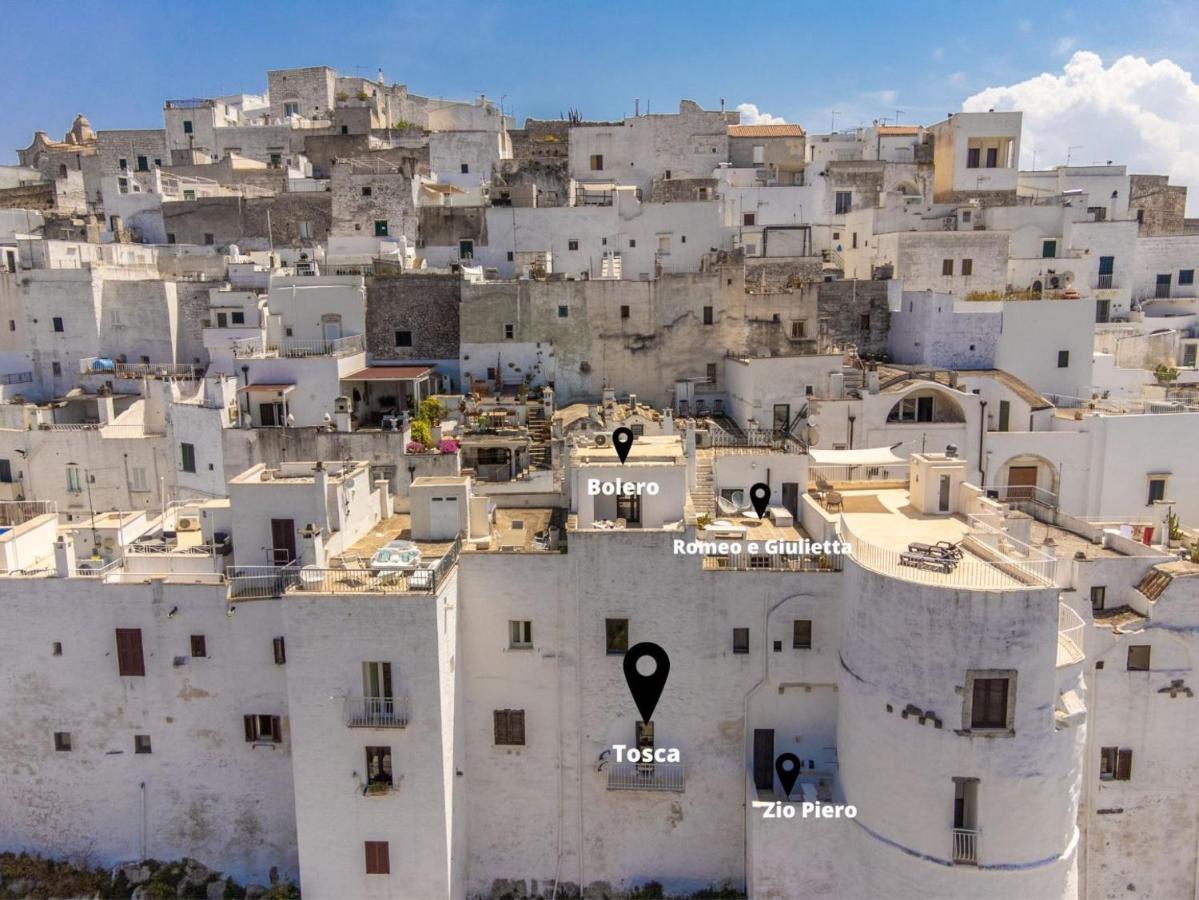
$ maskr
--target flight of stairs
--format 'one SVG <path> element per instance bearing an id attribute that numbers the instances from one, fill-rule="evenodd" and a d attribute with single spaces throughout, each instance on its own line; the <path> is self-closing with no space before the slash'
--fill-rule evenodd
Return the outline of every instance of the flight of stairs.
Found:
<path id="1" fill-rule="evenodd" d="M 550 443 L 550 431 L 549 424 L 544 415 L 544 409 L 540 403 L 530 403 L 528 408 L 526 425 L 533 443 L 530 449 L 530 464 L 537 469 L 550 469 L 552 464 L 552 457 Z"/>
<path id="2" fill-rule="evenodd" d="M 713 486 L 713 451 L 709 449 L 696 449 L 696 484 L 691 493 L 694 509 L 697 516 L 707 516 L 715 518 L 715 498 Z"/>
<path id="3" fill-rule="evenodd" d="M 1172 575 L 1155 567 L 1148 572 L 1136 587 L 1145 597 L 1152 601 L 1157 600 L 1172 580 Z"/>

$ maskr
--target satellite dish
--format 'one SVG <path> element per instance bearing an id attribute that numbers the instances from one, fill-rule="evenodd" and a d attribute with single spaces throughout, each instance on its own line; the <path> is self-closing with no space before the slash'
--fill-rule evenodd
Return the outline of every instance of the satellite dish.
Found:
<path id="1" fill-rule="evenodd" d="M 819 440 L 819 431 L 814 425 L 808 424 L 804 424 L 799 431 L 799 436 L 802 441 L 809 446 L 815 446 Z"/>

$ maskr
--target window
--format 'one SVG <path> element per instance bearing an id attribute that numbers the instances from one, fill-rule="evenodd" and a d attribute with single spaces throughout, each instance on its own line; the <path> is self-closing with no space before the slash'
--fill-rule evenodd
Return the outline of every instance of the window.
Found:
<path id="1" fill-rule="evenodd" d="M 968 149 L 966 167 L 969 168 L 978 168 L 980 164 L 980 148 L 974 147 Z"/>
<path id="2" fill-rule="evenodd" d="M 812 624 L 811 620 L 803 620 L 797 619 L 793 621 L 793 649 L 811 649 L 812 645 Z"/>
<path id="3" fill-rule="evenodd" d="M 385 237 L 389 235 L 388 222 L 387 220 L 374 220 L 374 235 L 378 237 Z"/>
<path id="4" fill-rule="evenodd" d="M 710 383 L 715 383 L 717 379 L 717 363 L 708 363 L 706 367 L 706 380 Z"/>
<path id="5" fill-rule="evenodd" d="M 641 507 L 641 500 L 640 496 L 634 496 L 618 495 L 616 505 L 616 515 L 618 519 L 623 519 L 627 525 L 639 525 L 641 521 L 640 513 Z"/>
<path id="6" fill-rule="evenodd" d="M 459 258 L 465 260 L 473 260 L 473 239 L 461 239 L 459 242 Z"/>
<path id="7" fill-rule="evenodd" d="M 1093 611 L 1100 611 L 1105 608 L 1106 590 L 1106 586 L 1092 586 L 1090 590 L 1090 598 Z"/>
<path id="8" fill-rule="evenodd" d="M 1126 667 L 1128 671 L 1147 671 L 1150 669 L 1151 645 L 1141 644 L 1139 645 L 1132 645 L 1128 646 L 1127 663 Z"/>
<path id="9" fill-rule="evenodd" d="M 145 673 L 142 643 L 142 637 L 140 629 L 125 629 L 117 628 L 115 632 L 118 668 L 119 675 L 129 677 L 144 677 Z"/>
<path id="10" fill-rule="evenodd" d="M 953 259 L 943 259 L 942 264 L 942 276 L 953 276 Z"/>
<path id="11" fill-rule="evenodd" d="M 152 753 L 151 739 L 150 735 L 142 734 L 134 734 L 134 750 L 135 754 L 148 754 Z"/>
<path id="12" fill-rule="evenodd" d="M 245 315 L 243 311 L 231 311 L 230 318 L 231 324 L 236 325 L 245 325 Z"/>
<path id="13" fill-rule="evenodd" d="M 514 262 L 514 251 L 507 251 L 506 258 L 508 262 Z"/>
<path id="14" fill-rule="evenodd" d="M 636 246 L 636 240 L 634 239 L 630 239 L 629 242 L 629 247 L 631 248 L 635 248 Z"/>
<path id="15" fill-rule="evenodd" d="M 282 738 L 280 717 L 269 715 L 243 715 L 245 738 L 246 742 L 253 743 L 281 743 Z"/>
<path id="16" fill-rule="evenodd" d="M 1113 746 L 1101 748 L 1100 775 L 1100 780 L 1119 780 L 1128 781 L 1131 777 L 1131 769 L 1132 749 L 1122 749 Z"/>
<path id="17" fill-rule="evenodd" d="M 460 163 L 460 174 L 469 174 L 469 165 L 466 163 Z"/>
<path id="18" fill-rule="evenodd" d="M 176 244 L 176 237 L 175 233 L 167 233 L 166 238 L 167 236 L 167 244 Z"/>
<path id="19" fill-rule="evenodd" d="M 630 316 L 630 309 L 629 305 L 621 305 L 620 310 L 620 319 L 628 319 Z"/>
<path id="20" fill-rule="evenodd" d="M 968 276 L 972 275 L 972 259 L 968 258 L 962 258 L 960 265 L 961 276 Z"/>
<path id="21" fill-rule="evenodd" d="M 204 233 L 203 238 L 203 243 L 206 245 L 215 245 L 215 235 L 212 233 Z"/>
<path id="22" fill-rule="evenodd" d="M 603 154 L 592 154 L 589 161 L 590 165 L 590 170 L 595 171 L 601 171 L 604 167 Z"/>
<path id="23" fill-rule="evenodd" d="M 1069 351 L 1065 350 L 1059 350 L 1057 356 L 1057 368 L 1068 368 L 1069 364 Z"/>
<path id="24" fill-rule="evenodd" d="M 193 122 L 190 120 L 183 120 L 183 130 L 184 134 L 193 134 Z"/>
<path id="25" fill-rule="evenodd" d="M 972 730 L 1010 729 L 1009 692 L 1011 677 L 972 677 L 971 691 L 969 695 L 971 703 L 969 726 Z"/>
<path id="26" fill-rule="evenodd" d="M 794 339 L 803 339 L 806 335 L 806 322 L 802 320 L 791 321 L 791 337 Z"/>
<path id="27" fill-rule="evenodd" d="M 382 785 L 393 786 L 392 761 L 391 746 L 366 746 L 365 750 L 367 781 L 368 785 Z"/>
<path id="28" fill-rule="evenodd" d="M 747 227 L 756 226 L 756 213 L 752 212 L 743 213 L 743 226 Z"/>
<path id="29" fill-rule="evenodd" d="M 63 656 L 63 648 L 61 642 L 55 641 L 52 645 L 52 656 Z"/>
<path id="30" fill-rule="evenodd" d="M 54 732 L 54 749 L 59 752 L 70 752 L 72 748 L 71 741 L 71 733 L 67 732 Z"/>
<path id="31" fill-rule="evenodd" d="M 385 841 L 365 841 L 365 875 L 390 875 L 389 843 Z"/>
<path id="32" fill-rule="evenodd" d="M 507 340 L 512 340 L 514 337 L 514 323 L 504 323 L 504 338 Z"/>
<path id="33" fill-rule="evenodd" d="M 62 374 L 62 368 L 61 363 L 57 361 L 53 361 L 51 364 L 52 375 L 59 378 Z"/>
<path id="34" fill-rule="evenodd" d="M 871 316 L 867 313 L 859 314 L 859 326 L 860 330 L 869 332 L 871 323 Z"/>
<path id="35" fill-rule="evenodd" d="M 147 157 L 143 155 L 137 155 L 137 171 L 144 172 L 149 171 L 149 162 Z"/>
<path id="36" fill-rule="evenodd" d="M 605 620 L 606 644 L 606 653 L 610 655 L 622 655 L 628 650 L 629 642 L 629 620 L 625 618 L 609 618 Z"/>
<path id="37" fill-rule="evenodd" d="M 703 325 L 713 325 L 713 306 L 703 306 Z"/>
<path id="38" fill-rule="evenodd" d="M 742 627 L 733 628 L 733 654 L 749 654 L 749 629 Z"/>
<path id="39" fill-rule="evenodd" d="M 269 153 L 269 167 L 278 169 L 282 167 L 282 155 L 279 153 Z"/>
<path id="40" fill-rule="evenodd" d="M 493 711 L 494 737 L 496 745 L 524 746 L 525 742 L 525 713 L 524 709 L 518 710 L 506 709 Z"/>
<path id="41" fill-rule="evenodd" d="M 79 493 L 83 491 L 81 470 L 78 466 L 72 465 L 68 465 L 66 470 L 67 474 L 67 488 L 70 493 Z"/>
<path id="42" fill-rule="evenodd" d="M 118 158 L 118 166 L 120 171 L 124 172 L 128 170 L 128 162 L 126 158 Z"/>
<path id="43" fill-rule="evenodd" d="M 190 652 L 192 657 L 197 658 L 202 658 L 207 657 L 206 646 L 206 637 L 203 635 L 190 635 Z"/>
<path id="44" fill-rule="evenodd" d="M 0 483 L 13 483 L 13 478 L 11 464 L 10 460 L 6 459 L 0 459 Z"/>
<path id="45" fill-rule="evenodd" d="M 852 201 L 852 191 L 837 191 L 835 194 L 835 214 L 842 215 L 851 211 Z"/>
<path id="46" fill-rule="evenodd" d="M 180 444 L 181 456 L 181 468 L 183 472 L 192 473 L 196 473 L 196 460 L 194 444 L 184 442 Z"/>
<path id="47" fill-rule="evenodd" d="M 1166 477 L 1150 477 L 1148 484 L 1148 494 L 1147 505 L 1151 505 L 1155 502 L 1165 499 Z"/>
<path id="48" fill-rule="evenodd" d="M 302 220 L 298 222 L 298 236 L 302 239 L 313 239 L 313 233 L 312 222 L 307 220 Z"/>
<path id="49" fill-rule="evenodd" d="M 372 196 L 372 186 L 361 186 L 361 196 L 366 197 Z"/>
<path id="50" fill-rule="evenodd" d="M 286 663 L 285 637 L 279 636 L 272 639 L 274 662 L 277 665 L 282 665 Z"/>
<path id="51" fill-rule="evenodd" d="M 395 330 L 395 347 L 412 347 L 412 333 L 407 330 Z"/>
<path id="52" fill-rule="evenodd" d="M 560 305 L 558 308 L 558 318 L 567 318 L 569 313 L 568 307 L 564 305 Z"/>
<path id="53" fill-rule="evenodd" d="M 568 250 L 573 251 L 577 251 L 579 248 L 579 241 L 576 239 L 568 239 Z"/>
<path id="54" fill-rule="evenodd" d="M 765 149 L 765 145 L 754 145 L 752 148 L 752 160 L 753 164 L 758 165 L 764 163 Z"/>
<path id="55" fill-rule="evenodd" d="M 62 317 L 56 316 L 52 318 L 52 327 L 54 332 L 61 333 L 65 331 L 64 322 Z"/>
<path id="56" fill-rule="evenodd" d="M 1194 285 L 1194 269 L 1179 271 L 1178 285 Z"/>
<path id="57" fill-rule="evenodd" d="M 994 168 L 998 167 L 998 148 L 994 147 L 990 147 L 986 149 L 986 168 Z"/>
<path id="58" fill-rule="evenodd" d="M 1055 258 L 1057 254 L 1057 240 L 1044 240 L 1042 247 L 1042 258 Z"/>
<path id="59" fill-rule="evenodd" d="M 531 621 L 527 620 L 509 620 L 509 646 L 512 648 L 530 648 L 533 646 L 531 634 Z"/>

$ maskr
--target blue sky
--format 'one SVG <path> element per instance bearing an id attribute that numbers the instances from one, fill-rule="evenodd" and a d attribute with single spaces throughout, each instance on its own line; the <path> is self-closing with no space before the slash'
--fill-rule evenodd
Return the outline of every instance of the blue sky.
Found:
<path id="1" fill-rule="evenodd" d="M 1045 72 L 1060 73 L 1073 51 L 1090 49 L 1106 60 L 1129 54 L 1171 60 L 1190 73 L 1199 54 L 1192 6 L 1151 0 L 1147 3 L 885 3 L 800 5 L 769 0 L 740 5 L 732 0 L 646 3 L 596 2 L 386 2 L 346 4 L 336 1 L 119 3 L 5 0 L 0 28 L 0 73 L 6 96 L 0 121 L 0 161 L 9 162 L 39 127 L 59 139 L 76 112 L 85 112 L 95 128 L 161 127 L 161 105 L 166 98 L 264 91 L 266 69 L 321 64 L 372 76 L 381 65 L 387 78 L 431 96 L 468 97 L 482 91 L 518 116 L 556 117 L 573 106 L 592 119 L 631 114 L 635 96 L 654 111 L 673 110 L 682 96 L 714 109 L 723 96 L 730 107 L 746 102 L 812 130 L 827 130 L 833 109 L 842 128 L 885 116 L 923 123 L 936 121 L 987 86 L 1011 85 Z"/>

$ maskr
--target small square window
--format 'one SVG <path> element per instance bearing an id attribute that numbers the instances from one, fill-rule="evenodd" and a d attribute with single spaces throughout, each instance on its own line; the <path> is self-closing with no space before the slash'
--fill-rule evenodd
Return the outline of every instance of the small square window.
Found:
<path id="1" fill-rule="evenodd" d="M 968 685 L 966 701 L 969 705 L 969 729 L 982 731 L 1011 730 L 1013 716 L 1012 703 L 1015 674 L 1006 675 L 992 674 L 994 670 L 986 670 L 977 674 L 971 673 L 967 677 Z"/>
<path id="2" fill-rule="evenodd" d="M 395 347 L 412 347 L 412 333 L 408 330 L 395 330 Z"/>
<path id="3" fill-rule="evenodd" d="M 1131 780 L 1131 765 L 1132 751 L 1128 749 L 1121 749 L 1115 746 L 1101 747 L 1100 774 L 1100 780 Z"/>
<path id="4" fill-rule="evenodd" d="M 54 360 L 51 364 L 52 370 L 52 375 L 55 377 L 60 377 L 62 374 L 62 370 L 61 363 Z"/>
<path id="5" fill-rule="evenodd" d="M 1069 350 L 1059 350 L 1057 356 L 1057 368 L 1069 368 Z"/>
<path id="6" fill-rule="evenodd" d="M 1162 477 L 1154 477 L 1149 479 L 1147 505 L 1151 505 L 1155 502 L 1160 501 L 1165 499 L 1166 478 Z"/>
<path id="7" fill-rule="evenodd" d="M 953 259 L 943 259 L 942 264 L 942 276 L 953 276 Z"/>
<path id="8" fill-rule="evenodd" d="M 508 262 L 514 262 L 514 251 L 508 251 L 506 255 Z"/>
<path id="9" fill-rule="evenodd" d="M 756 213 L 751 212 L 743 213 L 743 227 L 751 227 L 756 225 Z"/>
<path id="10" fill-rule="evenodd" d="M 1179 270 L 1178 285 L 1194 285 L 1194 272 L 1193 268 L 1188 270 Z"/>
<path id="11" fill-rule="evenodd" d="M 245 315 L 243 311 L 233 311 L 231 314 L 231 324 L 238 325 L 245 325 Z"/>
<path id="12" fill-rule="evenodd" d="M 72 751 L 71 733 L 67 732 L 54 732 L 54 749 L 59 752 L 68 752 Z"/>
<path id="13" fill-rule="evenodd" d="M 567 318 L 569 313 L 568 307 L 564 305 L 560 305 L 558 308 L 558 318 Z"/>
<path id="14" fill-rule="evenodd" d="M 63 654 L 62 643 L 57 641 L 52 643 L 52 656 L 62 656 Z"/>
<path id="15" fill-rule="evenodd" d="M 1128 646 L 1127 663 L 1126 667 L 1128 671 L 1148 671 L 1150 668 L 1151 650 L 1151 646 L 1146 644 Z"/>
<path id="16" fill-rule="evenodd" d="M 191 656 L 197 658 L 207 657 L 206 646 L 206 637 L 203 635 L 191 635 L 190 640 L 190 646 Z"/>
<path id="17" fill-rule="evenodd" d="M 717 363 L 709 363 L 706 367 L 706 375 L 707 381 L 714 384 L 717 379 Z"/>
<path id="18" fill-rule="evenodd" d="M 579 241 L 576 239 L 568 239 L 568 250 L 573 251 L 577 251 L 579 248 Z"/>
<path id="19" fill-rule="evenodd" d="M 372 196 L 372 186 L 361 186 L 361 196 L 366 197 Z"/>
<path id="20" fill-rule="evenodd" d="M 504 340 L 512 340 L 514 337 L 514 323 L 504 323 Z"/>
<path id="21" fill-rule="evenodd" d="M 630 316 L 630 307 L 627 305 L 621 305 L 620 310 L 620 319 L 628 319 Z"/>
<path id="22" fill-rule="evenodd" d="M 625 618 L 609 618 L 605 620 L 606 644 L 606 653 L 610 655 L 622 655 L 628 650 L 629 642 L 629 620 Z"/>
<path id="23" fill-rule="evenodd" d="M 739 627 L 733 629 L 733 654 L 749 654 L 749 628 Z"/>
<path id="24" fill-rule="evenodd" d="M 462 163 L 460 166 L 460 174 L 469 174 L 469 165 L 466 163 Z"/>
<path id="25" fill-rule="evenodd" d="M 184 120 L 182 124 L 183 124 L 183 132 L 186 134 L 192 134 L 194 129 L 193 128 L 193 122 L 190 120 Z"/>
<path id="26" fill-rule="evenodd" d="M 509 620 L 509 647 L 525 649 L 532 648 L 533 644 L 532 637 L 531 624 L 531 620 Z"/>
<path id="27" fill-rule="evenodd" d="M 960 265 L 961 275 L 964 276 L 972 276 L 972 259 L 968 258 L 961 259 Z"/>
<path id="28" fill-rule="evenodd" d="M 636 246 L 636 240 L 634 239 L 630 239 L 629 242 L 629 247 L 631 248 L 635 248 Z"/>
<path id="29" fill-rule="evenodd" d="M 525 710 L 506 709 L 506 710 L 493 710 L 494 741 L 496 745 L 525 746 Z"/>
<path id="30" fill-rule="evenodd" d="M 871 325 L 871 318 L 869 314 L 859 314 L 859 326 L 860 330 L 869 332 Z"/>
<path id="31" fill-rule="evenodd" d="M 64 322 L 62 317 L 56 316 L 52 318 L 52 326 L 54 332 L 61 333 L 65 331 Z"/>
<path id="32" fill-rule="evenodd" d="M 365 841 L 365 875 L 390 875 L 389 842 L 385 841 Z"/>
<path id="33" fill-rule="evenodd" d="M 135 754 L 149 754 L 152 752 L 151 745 L 151 739 L 150 735 L 142 734 L 138 734 L 134 736 L 134 750 Z"/>
<path id="34" fill-rule="evenodd" d="M 215 245 L 215 237 L 213 233 L 204 233 L 203 237 L 203 241 L 205 245 Z"/>

